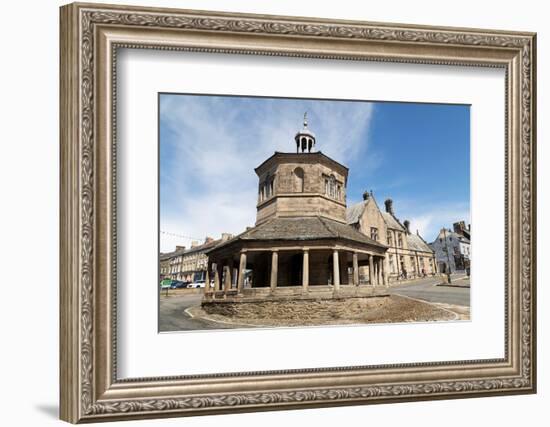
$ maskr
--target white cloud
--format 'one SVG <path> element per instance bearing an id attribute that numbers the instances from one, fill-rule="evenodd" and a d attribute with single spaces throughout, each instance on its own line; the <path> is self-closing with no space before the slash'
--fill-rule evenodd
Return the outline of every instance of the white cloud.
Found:
<path id="1" fill-rule="evenodd" d="M 455 203 L 437 204 L 437 203 L 419 207 L 417 206 L 405 207 L 396 213 L 402 222 L 407 218 L 410 222 L 410 230 L 414 233 L 418 230 L 421 236 L 429 243 L 433 242 L 441 228 L 452 228 L 452 223 L 463 220 L 468 224 L 470 223 L 470 213 L 469 206 L 463 203 Z"/>
<path id="2" fill-rule="evenodd" d="M 368 135 L 375 105 L 368 103 L 333 102 L 294 100 L 258 99 L 251 98 L 238 100 L 218 97 L 163 96 L 161 103 L 161 115 L 163 127 L 169 130 L 172 136 L 162 140 L 160 144 L 171 144 L 173 156 L 168 159 L 161 157 L 161 183 L 163 187 L 161 209 L 161 230 L 188 236 L 211 236 L 217 238 L 222 232 L 239 233 L 255 222 L 256 208 L 257 177 L 252 170 L 276 151 L 291 152 L 295 150 L 294 135 L 300 129 L 304 110 L 308 112 L 309 127 L 317 136 L 317 149 L 346 164 L 368 149 Z M 161 252 L 175 249 L 174 237 L 161 234 Z"/>

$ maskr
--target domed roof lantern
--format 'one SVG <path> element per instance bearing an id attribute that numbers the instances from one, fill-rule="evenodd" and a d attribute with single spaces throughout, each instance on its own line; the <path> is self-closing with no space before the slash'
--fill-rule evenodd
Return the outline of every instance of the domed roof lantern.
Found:
<path id="1" fill-rule="evenodd" d="M 308 129 L 307 112 L 304 112 L 303 127 L 300 131 L 296 133 L 295 138 L 297 150 L 297 153 L 311 152 L 314 148 L 316 139 L 314 133 Z"/>

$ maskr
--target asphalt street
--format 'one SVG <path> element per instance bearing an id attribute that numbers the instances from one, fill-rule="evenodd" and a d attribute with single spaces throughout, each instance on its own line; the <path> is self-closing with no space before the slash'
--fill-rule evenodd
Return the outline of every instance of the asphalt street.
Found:
<path id="1" fill-rule="evenodd" d="M 389 288 L 390 293 L 402 295 L 435 303 L 442 303 L 463 306 L 470 306 L 470 288 L 464 286 L 470 283 L 468 278 L 452 278 L 452 285 L 459 285 L 462 287 L 452 286 L 437 286 L 442 281 L 438 279 L 426 279 L 420 282 L 416 282 L 408 284 L 393 286 Z"/>
<path id="2" fill-rule="evenodd" d="M 185 311 L 187 308 L 200 305 L 202 294 L 188 295 L 183 294 L 181 295 L 166 297 L 161 297 L 160 301 L 159 332 L 180 331 L 212 329 L 221 329 L 236 328 L 229 325 L 225 325 L 221 323 L 213 322 L 206 320 L 192 317 Z"/>

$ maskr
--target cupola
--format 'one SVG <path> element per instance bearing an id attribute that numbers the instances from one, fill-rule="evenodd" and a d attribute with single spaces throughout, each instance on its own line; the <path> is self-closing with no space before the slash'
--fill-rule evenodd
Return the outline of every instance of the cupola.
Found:
<path id="1" fill-rule="evenodd" d="M 295 138 L 297 153 L 304 153 L 308 152 L 309 153 L 313 151 L 316 141 L 314 133 L 308 129 L 307 112 L 304 112 L 303 127 L 300 131 L 296 133 Z"/>

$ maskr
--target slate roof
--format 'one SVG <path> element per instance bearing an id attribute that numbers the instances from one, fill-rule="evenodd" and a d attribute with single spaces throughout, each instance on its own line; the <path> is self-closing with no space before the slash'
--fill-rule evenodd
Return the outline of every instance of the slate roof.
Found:
<path id="1" fill-rule="evenodd" d="M 346 220 L 348 224 L 355 224 L 359 222 L 361 215 L 362 215 L 366 205 L 366 201 L 362 201 L 360 202 L 355 204 L 348 207 L 347 206 L 346 213 Z"/>
<path id="2" fill-rule="evenodd" d="M 446 233 L 447 238 L 451 237 L 457 240 L 458 241 L 465 243 L 470 244 L 470 239 L 449 229 L 447 229 L 445 235 Z M 435 243 L 439 238 L 444 238 L 444 234 L 441 230 L 436 239 L 431 243 Z"/>
<path id="3" fill-rule="evenodd" d="M 303 217 L 274 218 L 259 225 L 251 228 L 218 246 L 218 248 L 234 242 L 238 240 L 243 241 L 282 241 L 300 241 L 330 239 L 335 239 L 339 238 L 354 241 L 360 243 L 373 245 L 381 247 L 387 247 L 383 244 L 371 239 L 351 226 L 340 222 L 323 217 L 317 216 Z"/>
<path id="4" fill-rule="evenodd" d="M 394 216 L 389 213 L 381 211 L 380 211 L 386 224 L 389 228 L 396 229 L 404 232 L 406 231 L 404 227 Z"/>
<path id="5" fill-rule="evenodd" d="M 180 249 L 171 252 L 165 253 L 161 253 L 159 257 L 160 261 L 163 261 L 169 259 L 174 258 L 181 255 L 185 255 L 200 251 L 206 251 L 216 246 L 223 241 L 219 239 L 217 240 L 213 240 L 190 248 Z"/>
<path id="6" fill-rule="evenodd" d="M 420 236 L 411 233 L 406 235 L 407 240 L 408 248 L 414 250 L 428 252 L 433 252 L 433 250 Z"/>

